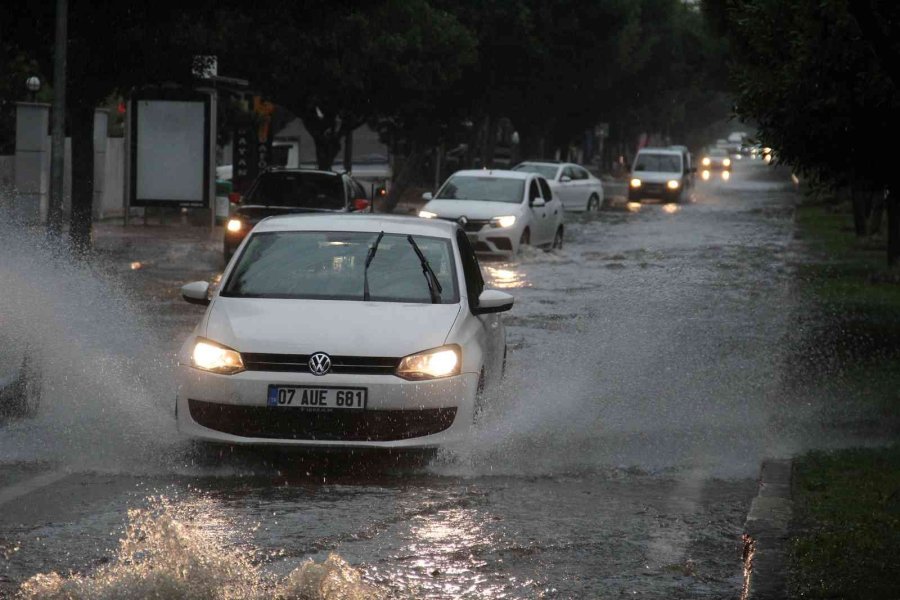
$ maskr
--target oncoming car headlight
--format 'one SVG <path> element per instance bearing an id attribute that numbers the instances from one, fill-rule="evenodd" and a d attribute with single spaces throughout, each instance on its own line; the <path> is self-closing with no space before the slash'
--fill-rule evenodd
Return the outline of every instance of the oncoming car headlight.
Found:
<path id="1" fill-rule="evenodd" d="M 241 231 L 243 224 L 241 220 L 237 219 L 230 219 L 227 223 L 226 227 L 229 232 L 235 233 Z"/>
<path id="2" fill-rule="evenodd" d="M 630 180 L 630 186 L 633 188 L 637 188 L 641 187 L 642 183 L 640 179 L 638 178 L 634 178 Z"/>
<path id="3" fill-rule="evenodd" d="M 195 368 L 220 374 L 235 374 L 244 370 L 244 365 L 239 352 L 203 338 L 198 338 L 191 355 L 191 362 Z"/>
<path id="4" fill-rule="evenodd" d="M 677 180 L 672 179 L 674 180 L 668 180 L 667 183 L 667 187 L 672 190 L 677 189 L 679 188 L 680 184 L 681 183 Z"/>
<path id="5" fill-rule="evenodd" d="M 506 228 L 511 227 L 515 224 L 516 220 L 515 216 L 509 215 L 511 216 L 506 216 L 496 217 L 491 219 L 491 226 L 495 228 Z"/>
<path id="6" fill-rule="evenodd" d="M 711 163 L 711 161 L 709 157 L 704 157 L 702 160 L 702 165 L 705 166 L 709 166 Z"/>
<path id="7" fill-rule="evenodd" d="M 396 376 L 409 380 L 424 380 L 440 378 L 458 375 L 461 369 L 461 351 L 458 345 L 452 344 L 403 357 L 396 371 Z"/>
<path id="8" fill-rule="evenodd" d="M 726 157 L 723 161 L 723 165 L 726 167 L 730 166 L 731 164 L 731 159 L 727 158 Z"/>
<path id="9" fill-rule="evenodd" d="M 426 218 L 430 218 L 428 219 L 434 218 L 438 216 L 437 214 L 429 211 L 421 210 L 418 214 L 419 217 Z"/>

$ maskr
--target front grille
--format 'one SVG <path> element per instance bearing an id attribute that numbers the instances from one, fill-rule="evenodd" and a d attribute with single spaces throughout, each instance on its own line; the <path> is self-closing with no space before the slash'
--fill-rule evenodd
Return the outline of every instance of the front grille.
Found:
<path id="1" fill-rule="evenodd" d="M 335 410 L 327 412 L 312 412 L 289 408 L 227 405 L 189 399 L 189 410 L 194 421 L 207 428 L 237 436 L 254 438 L 335 441 L 392 441 L 409 439 L 435 434 L 445 430 L 452 425 L 457 411 L 456 407 L 433 409 L 401 410 Z"/>
<path id="2" fill-rule="evenodd" d="M 465 232 L 474 233 L 481 231 L 484 227 L 490 223 L 490 220 L 478 219 L 468 219 L 465 225 L 462 226 Z M 459 223 L 459 219 L 457 218 L 442 217 L 443 220 Z"/>
<path id="3" fill-rule="evenodd" d="M 245 368 L 250 371 L 267 371 L 309 373 L 308 363 L 310 355 L 305 354 L 241 353 Z M 399 365 L 401 358 L 377 357 L 331 356 L 332 366 L 329 373 L 342 374 L 362 374 L 389 375 L 394 373 Z"/>

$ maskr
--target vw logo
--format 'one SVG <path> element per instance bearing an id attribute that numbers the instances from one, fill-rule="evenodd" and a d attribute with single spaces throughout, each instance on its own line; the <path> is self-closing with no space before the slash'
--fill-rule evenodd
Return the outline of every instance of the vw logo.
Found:
<path id="1" fill-rule="evenodd" d="M 461 216 L 460 218 L 459 216 L 458 222 L 461 226 L 465 226 L 468 222 L 468 218 L 465 216 Z"/>
<path id="2" fill-rule="evenodd" d="M 318 376 L 324 375 L 330 371 L 332 365 L 331 358 L 325 353 L 318 352 L 311 355 L 309 359 L 308 364 L 311 373 Z"/>

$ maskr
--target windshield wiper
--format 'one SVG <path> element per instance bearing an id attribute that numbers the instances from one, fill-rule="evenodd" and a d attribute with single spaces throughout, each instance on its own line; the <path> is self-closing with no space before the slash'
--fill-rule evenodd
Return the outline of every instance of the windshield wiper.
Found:
<path id="1" fill-rule="evenodd" d="M 381 231 L 373 244 L 369 250 L 365 261 L 364 272 L 364 301 L 370 301 L 370 295 L 367 274 L 368 269 L 377 251 L 379 245 L 384 235 L 384 231 Z"/>
<path id="2" fill-rule="evenodd" d="M 422 266 L 423 273 L 427 281 L 431 299 L 433 304 L 441 302 L 441 297 L 442 287 L 427 259 L 414 240 L 412 235 L 408 235 L 407 239 L 413 248 L 419 259 Z"/>

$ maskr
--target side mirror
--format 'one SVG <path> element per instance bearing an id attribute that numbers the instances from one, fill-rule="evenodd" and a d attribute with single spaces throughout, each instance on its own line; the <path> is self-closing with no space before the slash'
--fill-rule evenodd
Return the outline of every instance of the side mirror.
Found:
<path id="1" fill-rule="evenodd" d="M 564 176 L 561 176 L 559 181 L 562 183 L 567 183 L 571 181 L 572 181 L 571 177 L 567 175 L 562 175 Z"/>
<path id="2" fill-rule="evenodd" d="M 429 201 L 433 199 L 433 194 L 430 192 L 426 192 L 422 194 L 422 199 L 426 201 Z"/>
<path id="3" fill-rule="evenodd" d="M 532 207 L 541 207 L 545 206 L 546 203 L 543 198 L 539 197 L 536 197 L 531 199 L 530 204 Z"/>
<path id="4" fill-rule="evenodd" d="M 370 204 L 369 200 L 364 198 L 356 198 L 353 202 L 354 209 L 358 211 L 363 211 L 369 208 Z"/>
<path id="5" fill-rule="evenodd" d="M 510 294 L 496 290 L 487 289 L 482 292 L 478 299 L 478 306 L 473 308 L 473 313 L 477 315 L 482 314 L 497 313 L 507 311 L 511 309 L 514 303 L 514 298 Z"/>
<path id="6" fill-rule="evenodd" d="M 209 283 L 204 281 L 196 281 L 182 286 L 181 291 L 183 299 L 189 303 L 208 306 L 210 302 L 208 295 L 209 291 Z"/>

